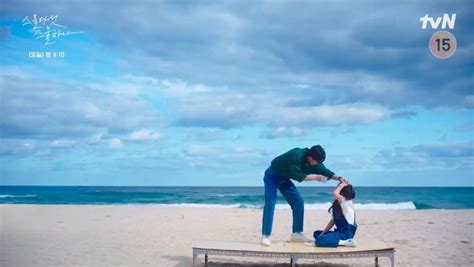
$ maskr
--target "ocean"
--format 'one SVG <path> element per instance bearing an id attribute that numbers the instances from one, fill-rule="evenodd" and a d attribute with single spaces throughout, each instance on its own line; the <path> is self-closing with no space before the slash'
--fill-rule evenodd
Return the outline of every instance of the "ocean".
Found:
<path id="1" fill-rule="evenodd" d="M 121 205 L 155 205 L 201 207 L 239 208 L 262 208 L 264 202 L 263 187 L 171 187 L 149 186 L 0 186 L 0 204 L 95 204 L 102 205 L 106 204 Z M 426 209 L 474 209 L 474 187 L 356 187 L 356 197 L 354 201 L 357 210 L 403 210 Z M 304 199 L 306 209 L 326 210 L 332 201 L 332 193 L 333 187 L 300 187 L 298 188 Z M 277 209 L 291 209 L 279 192 L 278 192 Z"/>

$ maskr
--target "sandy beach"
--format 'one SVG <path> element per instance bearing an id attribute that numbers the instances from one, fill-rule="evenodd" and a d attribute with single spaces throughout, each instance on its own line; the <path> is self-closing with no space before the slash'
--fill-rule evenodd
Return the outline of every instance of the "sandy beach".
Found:
<path id="1" fill-rule="evenodd" d="M 1 266 L 176 266 L 190 266 L 192 262 L 192 245 L 204 240 L 249 241 L 258 242 L 260 235 L 261 209 L 241 209 L 176 207 L 149 205 L 0 205 L 0 228 Z M 397 266 L 471 266 L 474 262 L 474 210 L 407 210 L 405 211 L 359 211 L 357 216 L 359 227 L 356 239 L 361 240 L 377 239 L 396 247 L 395 261 Z M 288 262 L 282 260 L 229 258 L 212 257 L 208 266 L 288 266 Z M 291 226 L 291 210 L 277 210 L 275 216 L 273 240 L 285 240 L 289 238 Z M 297 266 L 373 266 L 373 259 L 346 260 L 303 261 Z M 316 228 L 322 228 L 329 218 L 327 213 L 323 211 L 307 210 L 305 216 L 305 233 L 310 236 Z M 389 266 L 389 260 L 381 257 L 380 266 Z M 201 256 L 198 266 L 203 266 L 203 260 Z"/>

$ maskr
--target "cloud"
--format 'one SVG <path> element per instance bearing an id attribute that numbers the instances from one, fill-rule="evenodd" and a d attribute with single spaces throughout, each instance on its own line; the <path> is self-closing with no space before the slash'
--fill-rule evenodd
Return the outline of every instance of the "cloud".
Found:
<path id="1" fill-rule="evenodd" d="M 370 156 L 363 154 L 347 154 L 337 155 L 332 155 L 328 160 L 327 165 L 336 167 L 340 172 L 344 172 L 350 170 L 366 171 L 374 169 L 377 164 L 373 162 L 372 158 Z"/>
<path id="2" fill-rule="evenodd" d="M 433 158 L 455 158 L 470 157 L 474 157 L 474 142 L 457 142 L 453 143 L 445 143 L 425 144 L 416 146 L 411 149 L 415 152 L 420 152 L 425 154 Z"/>
<path id="3" fill-rule="evenodd" d="M 149 129 L 139 129 L 141 130 L 133 131 L 133 132 L 129 134 L 128 140 L 135 141 L 155 141 L 159 139 L 161 137 L 159 133 L 150 131 Z"/>
<path id="4" fill-rule="evenodd" d="M 64 1 L 4 0 L 2 4 L 0 38 L 7 48 L 1 70 L 0 153 L 6 157 L 47 155 L 60 156 L 63 162 L 78 166 L 89 160 L 102 170 L 102 155 L 113 155 L 108 167 L 111 177 L 119 164 L 120 176 L 129 171 L 130 175 L 143 174 L 154 181 L 157 171 L 164 177 L 188 173 L 193 184 L 199 183 L 204 176 L 233 177 L 241 182 L 261 171 L 279 151 L 319 128 L 325 127 L 338 144 L 350 143 L 346 155 L 333 155 L 330 163 L 345 170 L 360 170 L 360 166 L 389 169 L 388 173 L 408 169 L 437 170 L 468 169 L 473 167 L 472 144 L 464 142 L 422 144 L 409 147 L 396 146 L 362 155 L 354 154 L 377 133 L 377 128 L 364 126 L 388 120 L 387 127 L 404 127 L 403 120 L 413 118 L 412 123 L 429 116 L 429 127 L 418 131 L 430 131 L 436 121 L 429 109 L 461 110 L 463 123 L 473 107 L 472 51 L 474 47 L 473 17 L 469 1 L 426 1 L 382 3 L 371 1 L 359 1 L 355 4 L 326 1 L 260 1 L 251 4 L 238 1 L 198 2 L 166 1 L 158 2 L 125 0 L 119 5 L 111 5 L 109 1 Z M 68 39 L 67 57 L 60 62 L 32 61 L 24 59 L 26 48 L 35 47 L 35 40 L 18 32 L 17 24 L 25 15 L 58 15 L 61 24 L 86 33 L 78 39 Z M 429 53 L 427 42 L 434 30 L 420 30 L 419 18 L 428 12 L 435 17 L 442 12 L 457 12 L 456 28 L 452 31 L 459 45 L 455 55 L 447 60 L 436 59 Z M 354 142 L 340 128 L 352 129 L 354 125 L 362 125 L 353 136 L 362 135 L 368 138 Z M 417 137 L 393 137 L 402 144 Z M 15 158 L 11 167 L 21 169 L 21 162 Z M 467 132 L 473 127 L 467 124 L 458 129 Z M 160 149 L 151 149 L 156 140 L 160 140 Z M 30 164 L 43 167 L 42 162 L 32 160 Z M 90 158 L 76 156 L 86 150 Z"/>
<path id="5" fill-rule="evenodd" d="M 381 5 L 362 0 L 357 6 L 310 2 L 255 3 L 250 13 L 244 4 L 238 2 L 187 4 L 165 3 L 138 3 L 126 1 L 122 5 L 110 6 L 107 1 L 87 2 L 88 8 L 81 11 L 88 20 L 75 16 L 79 3 L 64 3 L 24 1 L 19 4 L 6 0 L 1 16 L 5 19 L 17 19 L 33 13 L 57 13 L 64 24 L 84 31 L 90 38 L 121 56 L 117 63 L 122 74 L 110 76 L 92 74 L 89 79 L 78 84 L 34 78 L 26 70 L 6 71 L 2 77 L 5 112 L 0 119 L 3 138 L 45 139 L 49 140 L 89 138 L 102 133 L 104 139 L 117 138 L 123 141 L 158 140 L 161 133 L 136 129 L 150 129 L 161 119 L 164 124 L 192 129 L 203 128 L 225 130 L 248 126 L 263 127 L 261 136 L 270 139 L 283 137 L 296 138 L 306 135 L 313 127 L 348 125 L 367 125 L 391 118 L 411 118 L 415 116 L 412 106 L 473 108 L 472 93 L 473 80 L 469 60 L 473 45 L 472 29 L 464 25 L 473 19 L 464 8 L 465 1 L 449 2 L 450 8 L 459 14 L 455 34 L 461 42 L 455 57 L 445 61 L 436 60 L 427 52 L 426 41 L 430 33 L 419 28 L 419 16 L 445 6 L 448 2 L 412 3 L 402 8 L 399 4 Z M 195 136 L 193 141 L 211 140 L 216 136 Z M 140 72 L 130 66 L 141 66 Z M 396 24 L 390 18 L 397 18 Z"/>
<path id="6" fill-rule="evenodd" d="M 219 152 L 215 149 L 209 146 L 203 145 L 193 144 L 191 144 L 189 145 L 183 149 L 183 151 L 186 155 L 191 157 L 204 156 L 212 156 L 218 153 Z"/>
<path id="7" fill-rule="evenodd" d="M 432 168 L 436 169 L 443 168 L 453 169 L 458 168 L 464 168 L 467 170 L 474 167 L 474 143 L 471 141 L 465 141 L 463 142 L 438 143 L 422 144 L 410 147 L 397 147 L 390 149 L 383 149 L 379 151 L 376 157 L 376 162 L 382 166 L 390 169 L 397 168 L 403 169 L 422 168 Z"/>
<path id="8" fill-rule="evenodd" d="M 395 110 L 391 112 L 391 117 L 396 118 L 411 118 L 417 115 L 417 112 L 412 110 Z"/>
<path id="9" fill-rule="evenodd" d="M 397 3 L 385 4 L 369 1 L 359 1 L 356 5 L 309 1 L 297 2 L 285 1 L 281 2 L 265 1 L 254 3 L 250 12 L 246 3 L 235 1 L 198 3 L 142 2 L 126 1 L 119 5 L 111 5 L 106 1 L 87 2 L 87 8 L 82 8 L 84 4 L 79 2 L 31 1 L 6 1 L 3 6 L 2 18 L 22 18 L 25 14 L 42 13 L 57 13 L 64 24 L 82 30 L 100 43 L 113 49 L 122 55 L 121 61 L 128 66 L 141 66 L 146 76 L 164 79 L 172 79 L 215 86 L 230 86 L 234 92 L 249 92 L 270 90 L 293 96 L 288 90 L 292 87 L 309 90 L 299 96 L 311 106 L 323 104 L 350 104 L 357 102 L 400 108 L 409 106 L 473 108 L 470 93 L 473 83 L 470 60 L 474 41 L 472 26 L 474 20 L 469 8 L 470 1 L 418 1 L 402 4 Z M 420 29 L 419 18 L 428 12 L 434 16 L 445 10 L 457 14 L 456 28 L 452 31 L 458 39 L 459 46 L 455 56 L 447 60 L 439 60 L 431 56 L 426 45 L 432 31 Z M 81 16 L 77 16 L 77 10 L 81 10 Z M 151 84 L 156 80 L 145 80 Z M 325 77 L 333 77 L 332 82 Z M 141 75 L 135 75 L 139 80 Z"/>
<path id="10" fill-rule="evenodd" d="M 80 85 L 30 77 L 26 75 L 8 73 L 1 76 L 2 82 L 0 89 L 2 97 L 2 114 L 0 118 L 0 123 L 2 130 L 0 134 L 2 138 L 28 138 L 53 140 L 58 139 L 84 138 L 100 133 L 104 133 L 120 135 L 159 121 L 159 114 L 142 100 L 105 92 L 89 89 L 86 85 Z"/>
<path id="11" fill-rule="evenodd" d="M 67 148 L 75 145 L 76 143 L 76 141 L 72 140 L 58 139 L 60 140 L 55 140 L 49 143 L 49 147 L 56 148 Z"/>
<path id="12" fill-rule="evenodd" d="M 388 117 L 390 112 L 385 108 L 381 106 L 364 103 L 352 103 L 354 104 L 331 105 L 325 105 L 303 108 L 305 107 L 283 108 L 276 112 L 274 117 L 272 113 L 267 115 L 272 117 L 274 124 L 289 124 L 300 125 L 309 124 L 314 126 L 327 125 L 339 125 L 348 124 L 352 125 L 363 124 L 370 124 Z M 267 113 L 270 110 L 266 110 Z"/>
<path id="13" fill-rule="evenodd" d="M 271 128 L 265 131 L 262 135 L 262 137 L 270 139 L 278 138 L 283 137 L 299 137 L 304 136 L 309 133 L 310 130 L 308 128 L 292 127 L 274 127 L 276 128 Z"/>
<path id="14" fill-rule="evenodd" d="M 471 88 L 473 84 L 469 59 L 473 48 L 472 28 L 463 26 L 472 19 L 465 9 L 466 1 L 450 1 L 449 6 L 458 16 L 456 34 L 462 42 L 455 57 L 444 61 L 436 59 L 427 53 L 426 40 L 430 32 L 420 30 L 419 17 L 429 11 L 443 8 L 448 2 L 412 3 L 402 7 L 396 4 L 384 5 L 375 4 L 371 1 L 363 1 L 356 6 L 311 2 L 254 3 L 251 13 L 241 2 L 187 4 L 143 2 L 139 3 L 126 1 L 121 5 L 111 6 L 106 1 L 88 2 L 80 17 L 76 16 L 78 3 L 66 3 L 23 1 L 20 7 L 16 2 L 6 1 L 2 15 L 4 19 L 21 18 L 30 13 L 57 13 L 64 24 L 83 31 L 90 37 L 121 55 L 120 64 L 127 66 L 142 66 L 139 73 L 128 67 L 131 72 L 118 77 L 96 77 L 80 92 L 63 90 L 70 85 L 49 83 L 52 88 L 22 89 L 32 101 L 23 104 L 33 112 L 27 114 L 20 108 L 17 114 L 10 114 L 4 131 L 7 136 L 23 135 L 27 137 L 33 134 L 47 136 L 62 132 L 66 135 L 94 135 L 100 128 L 119 134 L 143 128 L 157 117 L 156 111 L 168 110 L 168 124 L 184 127 L 206 127 L 228 129 L 251 125 L 266 125 L 272 129 L 301 129 L 306 124 L 314 126 L 371 124 L 390 117 L 409 118 L 416 114 L 409 109 L 414 106 L 468 108 L 473 108 Z M 45 103 L 57 100 L 67 105 L 61 107 L 55 103 L 42 112 L 34 103 Z M 46 127 L 28 125 L 43 121 L 46 113 L 50 114 L 53 124 Z M 298 130 L 276 130 L 278 136 L 299 136 Z M 64 126 L 62 114 L 67 114 L 76 124 Z M 21 87 L 20 83 L 7 77 L 7 86 Z M 12 92 L 5 97 L 26 102 Z M 37 80 L 29 79 L 21 84 L 38 84 Z M 48 99 L 48 94 L 57 95 L 55 99 Z M 116 114 L 130 114 L 122 118 Z M 7 106 L 7 111 L 17 107 Z"/>
<path id="15" fill-rule="evenodd" d="M 20 139 L 1 138 L 3 139 L 0 139 L 0 155 L 5 156 L 17 156 L 28 155 L 36 152 L 38 145 L 36 140 Z"/>
<path id="16" fill-rule="evenodd" d="M 231 96 L 223 96 L 220 98 L 216 95 L 207 97 L 196 97 L 191 104 L 190 102 L 178 106 L 176 125 L 185 126 L 210 127 L 217 127 L 225 129 L 238 127 L 260 123 L 278 126 L 296 126 L 311 125 L 315 127 L 319 126 L 349 124 L 369 124 L 383 119 L 389 117 L 389 112 L 384 108 L 379 106 L 361 103 L 337 105 L 331 106 L 327 105 L 304 108 L 302 107 L 288 107 L 277 103 L 261 102 L 258 101 L 258 96 L 253 99 L 250 97 L 243 98 L 235 97 L 230 101 Z M 295 134 L 295 127 L 290 133 Z M 208 105 L 209 101 L 214 105 Z"/>
<path id="17" fill-rule="evenodd" d="M 238 146 L 233 149 L 234 154 L 235 153 L 240 154 L 244 154 L 253 153 L 255 149 L 250 147 L 242 146 Z"/>
<path id="18" fill-rule="evenodd" d="M 182 151 L 186 157 L 182 160 L 192 161 L 194 165 L 201 164 L 207 168 L 219 168 L 223 166 L 228 167 L 232 165 L 241 164 L 245 165 L 258 163 L 264 159 L 266 160 L 270 154 L 274 152 L 272 148 L 256 148 L 249 146 L 240 145 L 232 146 L 211 145 L 203 144 L 188 144 Z"/>
<path id="19" fill-rule="evenodd" d="M 109 148 L 114 149 L 119 149 L 123 147 L 123 144 L 121 140 L 117 138 L 111 138 L 113 139 L 108 140 Z"/>
<path id="20" fill-rule="evenodd" d="M 329 105 L 324 103 L 304 104 L 295 104 L 301 98 L 300 94 L 287 95 L 288 92 L 272 91 L 254 92 L 240 92 L 231 88 L 210 86 L 202 84 L 194 84 L 179 80 L 163 80 L 153 77 L 143 76 L 123 75 L 113 83 L 126 84 L 133 80 L 135 88 L 141 88 L 131 94 L 142 97 L 149 105 L 167 113 L 167 121 L 170 125 L 184 127 L 200 127 L 228 129 L 252 125 L 266 125 L 273 128 L 273 134 L 263 134 L 271 138 L 275 134 L 279 136 L 302 136 L 308 132 L 307 130 L 296 130 L 302 128 L 334 125 L 357 125 L 370 124 L 390 117 L 392 113 L 388 108 L 376 104 L 356 102 Z M 97 87 L 105 90 L 109 94 L 107 78 L 102 86 L 99 81 Z M 91 106 L 88 110 L 89 116 L 95 116 L 97 111 Z M 119 91 L 117 95 L 123 95 Z"/>
<path id="21" fill-rule="evenodd" d="M 461 132 L 465 132 L 470 133 L 474 132 L 474 123 L 472 122 L 467 122 L 462 124 L 457 127 L 456 126 L 456 131 Z"/>
<path id="22" fill-rule="evenodd" d="M 215 141 L 224 139 L 225 137 L 224 131 L 220 129 L 210 129 L 203 131 L 198 130 L 191 128 L 193 130 L 186 135 L 186 140 L 192 142 L 196 141 L 200 142 L 211 141 Z"/>
<path id="23" fill-rule="evenodd" d="M 474 95 L 468 95 L 464 97 L 464 102 L 465 106 L 470 108 L 474 108 Z"/>
<path id="24" fill-rule="evenodd" d="M 368 124 L 390 117 L 389 109 L 379 105 L 364 103 L 352 103 L 333 105 L 295 106 L 288 105 L 288 96 L 284 94 L 266 92 L 247 94 L 230 90 L 208 87 L 200 90 L 179 82 L 178 86 L 170 84 L 165 90 L 169 92 L 181 92 L 170 97 L 170 100 L 174 102 L 172 106 L 175 119 L 172 124 L 179 126 L 194 127 L 215 127 L 225 129 L 236 128 L 248 125 L 261 124 L 282 127 L 300 127 L 309 125 L 316 126 L 351 124 Z"/>

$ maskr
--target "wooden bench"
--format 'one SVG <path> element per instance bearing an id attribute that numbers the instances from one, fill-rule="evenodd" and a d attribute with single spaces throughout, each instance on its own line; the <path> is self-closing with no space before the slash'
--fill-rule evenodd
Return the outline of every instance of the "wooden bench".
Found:
<path id="1" fill-rule="evenodd" d="M 375 265 L 378 266 L 378 257 L 389 257 L 392 267 L 394 266 L 394 257 L 395 249 L 376 241 L 372 241 L 358 242 L 357 247 L 320 248 L 310 244 L 283 242 L 273 242 L 270 247 L 264 246 L 256 243 L 221 241 L 207 241 L 198 244 L 193 247 L 193 266 L 195 266 L 197 257 L 202 254 L 204 255 L 204 263 L 207 264 L 209 255 L 270 258 L 285 258 L 290 259 L 291 266 L 294 267 L 298 259 L 315 259 L 313 260 L 330 259 L 359 258 L 375 258 Z"/>

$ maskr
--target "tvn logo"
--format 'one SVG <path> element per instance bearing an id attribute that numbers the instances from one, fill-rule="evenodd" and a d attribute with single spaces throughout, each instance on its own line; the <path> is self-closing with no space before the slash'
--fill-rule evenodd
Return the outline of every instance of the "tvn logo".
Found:
<path id="1" fill-rule="evenodd" d="M 449 14 L 445 14 L 444 13 L 442 17 L 438 17 L 435 19 L 434 17 L 430 17 L 428 13 L 425 16 L 420 18 L 420 22 L 422 23 L 421 27 L 422 29 L 426 29 L 427 28 L 427 24 L 429 23 L 432 29 L 438 29 L 441 24 L 441 29 L 446 29 L 447 26 L 450 29 L 454 29 L 455 25 L 456 18 L 456 14 L 455 13 L 451 14 L 451 17 Z"/>

